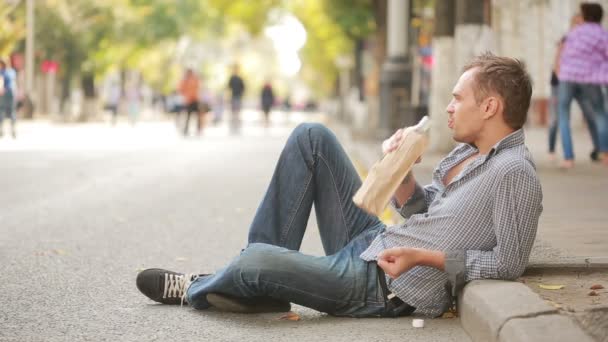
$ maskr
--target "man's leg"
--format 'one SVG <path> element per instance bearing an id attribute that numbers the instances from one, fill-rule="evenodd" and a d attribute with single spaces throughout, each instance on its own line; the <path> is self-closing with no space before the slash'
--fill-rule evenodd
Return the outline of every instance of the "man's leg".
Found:
<path id="1" fill-rule="evenodd" d="M 594 151 L 599 151 L 600 145 L 599 146 L 598 127 L 596 123 L 601 115 L 602 107 L 602 94 L 599 86 L 593 85 L 580 85 L 580 91 L 575 92 L 574 97 L 581 108 L 592 142 Z"/>
<path id="2" fill-rule="evenodd" d="M 348 157 L 338 142 L 334 134 L 321 124 L 301 124 L 293 131 L 282 152 L 267 191 L 250 226 L 248 243 L 265 243 L 295 250 L 299 250 L 313 203 L 324 249 L 327 255 L 334 254 L 362 232 L 371 227 L 382 225 L 378 218 L 368 214 L 353 204 L 352 198 L 361 185 L 361 181 Z"/>
<path id="3" fill-rule="evenodd" d="M 564 166 L 569 167 L 573 166 L 574 155 L 571 136 L 570 125 L 570 106 L 575 90 L 575 84 L 567 81 L 561 81 L 558 86 L 558 116 L 559 114 L 558 122 L 561 138 L 564 156 Z"/>
<path id="4" fill-rule="evenodd" d="M 192 112 L 189 104 L 187 105 L 186 106 L 186 119 L 184 125 L 183 134 L 184 136 L 188 136 L 189 128 L 189 123 Z"/>
<path id="5" fill-rule="evenodd" d="M 550 109 L 551 119 L 550 117 L 549 134 L 549 141 L 548 143 L 549 153 L 554 157 L 556 141 L 557 137 L 558 121 L 557 102 L 557 92 L 558 86 L 551 86 Z"/>
<path id="6" fill-rule="evenodd" d="M 287 302 L 291 302 L 335 315 L 354 316 L 382 316 L 386 314 L 384 300 L 381 292 L 377 285 L 377 272 L 374 264 L 366 262 L 358 256 L 374 237 L 376 232 L 368 231 L 339 252 L 330 256 L 318 257 L 306 255 L 296 251 L 272 245 L 257 243 L 252 244 L 226 268 L 213 275 L 202 277 L 194 281 L 187 291 L 187 301 L 196 309 L 207 309 L 211 306 L 207 299 L 207 294 L 215 293 L 241 298 L 252 298 L 269 297 Z"/>

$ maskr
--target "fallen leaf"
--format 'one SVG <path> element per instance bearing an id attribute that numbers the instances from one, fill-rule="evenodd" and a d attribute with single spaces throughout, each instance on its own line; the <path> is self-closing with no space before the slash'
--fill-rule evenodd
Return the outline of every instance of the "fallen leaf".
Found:
<path id="1" fill-rule="evenodd" d="M 451 319 L 449 318 L 454 318 L 456 317 L 454 313 L 449 311 L 448 312 L 444 312 L 442 315 L 442 318 Z"/>
<path id="2" fill-rule="evenodd" d="M 562 308 L 562 305 L 558 303 L 554 302 L 551 302 L 551 303 L 555 308 L 560 309 Z"/>
<path id="3" fill-rule="evenodd" d="M 594 284 L 596 285 L 592 285 L 590 288 L 591 290 L 595 290 L 604 289 L 604 288 L 605 287 L 600 284 Z"/>
<path id="4" fill-rule="evenodd" d="M 65 250 L 59 249 L 53 249 L 52 252 L 58 255 L 67 255 L 67 252 Z"/>
<path id="5" fill-rule="evenodd" d="M 279 316 L 279 320 L 283 320 L 298 321 L 301 319 L 299 315 L 291 311 L 280 317 Z"/>
<path id="6" fill-rule="evenodd" d="M 562 285 L 551 285 L 539 284 L 538 286 L 543 289 L 550 290 L 559 290 L 564 288 L 566 286 Z"/>
<path id="7" fill-rule="evenodd" d="M 588 295 L 591 296 L 599 296 L 599 295 L 595 290 L 594 292 L 593 290 L 589 292 Z"/>
<path id="8" fill-rule="evenodd" d="M 188 259 L 184 257 L 178 257 L 174 260 L 176 261 L 183 262 L 183 261 L 187 261 Z"/>
<path id="9" fill-rule="evenodd" d="M 137 268 L 136 271 L 137 272 L 139 273 L 140 272 L 146 269 L 144 268 Z"/>

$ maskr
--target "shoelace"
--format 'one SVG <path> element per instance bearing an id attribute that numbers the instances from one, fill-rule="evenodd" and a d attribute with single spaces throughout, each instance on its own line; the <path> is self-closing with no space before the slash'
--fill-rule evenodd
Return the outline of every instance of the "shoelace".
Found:
<path id="1" fill-rule="evenodd" d="M 186 295 L 186 291 L 190 285 L 194 280 L 198 278 L 198 275 L 192 274 L 173 274 L 165 273 L 165 278 L 164 287 L 163 298 L 181 298 L 181 306 L 184 303 Z"/>

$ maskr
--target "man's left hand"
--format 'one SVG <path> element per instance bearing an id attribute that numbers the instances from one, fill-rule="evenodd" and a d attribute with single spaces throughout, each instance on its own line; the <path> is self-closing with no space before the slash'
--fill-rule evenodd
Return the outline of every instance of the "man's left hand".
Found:
<path id="1" fill-rule="evenodd" d="M 418 248 L 398 247 L 383 250 L 378 256 L 377 259 L 378 266 L 382 268 L 387 275 L 394 279 L 416 266 L 428 266 L 436 268 L 443 271 L 445 267 L 445 256 L 444 252 Z"/>
<path id="2" fill-rule="evenodd" d="M 377 262 L 387 275 L 394 279 L 398 277 L 403 273 L 418 265 L 419 263 L 419 258 L 420 250 L 415 248 L 397 247 L 384 250 L 378 255 Z"/>

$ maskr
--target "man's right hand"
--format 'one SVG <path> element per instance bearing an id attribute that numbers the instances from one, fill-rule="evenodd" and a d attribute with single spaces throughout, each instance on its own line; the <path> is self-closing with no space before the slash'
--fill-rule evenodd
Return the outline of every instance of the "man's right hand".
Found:
<path id="1" fill-rule="evenodd" d="M 397 149 L 397 148 L 400 144 L 404 136 L 404 129 L 398 129 L 391 137 L 383 141 L 382 146 L 382 151 L 384 155 L 385 155 Z"/>
<path id="2" fill-rule="evenodd" d="M 383 141 L 382 145 L 382 149 L 383 155 L 385 155 L 396 150 L 401 143 L 405 135 L 405 129 L 401 128 L 396 131 L 391 137 Z M 422 161 L 422 156 L 415 161 L 416 165 Z"/>

